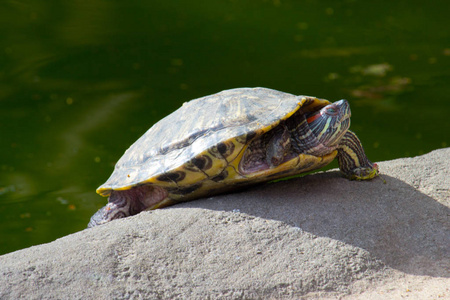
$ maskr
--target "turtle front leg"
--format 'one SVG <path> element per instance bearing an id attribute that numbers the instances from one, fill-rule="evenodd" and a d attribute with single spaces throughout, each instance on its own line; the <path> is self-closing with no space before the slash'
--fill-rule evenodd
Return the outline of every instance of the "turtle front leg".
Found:
<path id="1" fill-rule="evenodd" d="M 291 145 L 291 140 L 290 133 L 288 129 L 285 125 L 281 125 L 280 127 L 275 130 L 275 132 L 267 145 L 266 154 L 266 161 L 270 167 L 275 167 L 281 164 L 284 160 L 290 149 Z"/>
<path id="2" fill-rule="evenodd" d="M 378 165 L 376 163 L 372 163 L 367 157 L 365 153 L 361 143 L 357 136 L 351 131 L 347 131 L 340 143 L 337 149 L 338 151 L 337 160 L 338 158 L 339 167 L 341 171 L 348 179 L 353 180 L 369 180 L 379 175 Z"/>

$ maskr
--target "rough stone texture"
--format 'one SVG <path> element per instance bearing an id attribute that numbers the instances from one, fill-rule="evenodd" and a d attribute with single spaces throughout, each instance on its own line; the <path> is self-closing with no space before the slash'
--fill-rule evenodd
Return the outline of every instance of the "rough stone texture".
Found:
<path id="1" fill-rule="evenodd" d="M 257 186 L 241 192 L 194 201 L 165 209 L 149 212 L 70 235 L 49 243 L 14 252 L 0 257 L 0 299 L 215 299 L 254 299 L 261 298 L 294 299 L 339 298 L 348 299 L 429 299 L 450 298 L 450 274 L 450 147 L 413 158 L 407 158 L 379 163 L 386 185 L 379 178 L 368 182 L 346 181 L 336 170 L 280 182 Z"/>

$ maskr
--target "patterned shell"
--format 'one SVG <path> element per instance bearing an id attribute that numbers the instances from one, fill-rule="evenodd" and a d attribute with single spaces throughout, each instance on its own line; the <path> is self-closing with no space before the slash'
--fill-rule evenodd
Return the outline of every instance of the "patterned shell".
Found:
<path id="1" fill-rule="evenodd" d="M 114 171 L 108 180 L 96 190 L 99 194 L 106 196 L 110 194 L 111 190 L 125 190 L 164 175 L 185 165 L 195 157 L 227 141 L 244 140 L 243 145 L 254 138 L 278 125 L 280 121 L 288 118 L 302 106 L 308 106 L 307 110 L 315 110 L 330 103 L 326 100 L 303 96 L 298 96 L 266 88 L 239 88 L 223 91 L 213 95 L 207 96 L 186 102 L 177 110 L 155 124 L 127 150 L 117 163 Z"/>

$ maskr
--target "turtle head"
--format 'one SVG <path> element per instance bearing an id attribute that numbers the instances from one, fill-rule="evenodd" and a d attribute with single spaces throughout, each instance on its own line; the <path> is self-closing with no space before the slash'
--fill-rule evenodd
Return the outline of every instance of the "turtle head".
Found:
<path id="1" fill-rule="evenodd" d="M 345 100 L 340 100 L 322 108 L 318 111 L 308 116 L 307 117 L 307 121 L 311 130 L 317 138 L 321 144 L 328 147 L 332 147 L 337 145 L 347 131 L 350 125 L 350 119 L 351 113 L 349 103 Z"/>

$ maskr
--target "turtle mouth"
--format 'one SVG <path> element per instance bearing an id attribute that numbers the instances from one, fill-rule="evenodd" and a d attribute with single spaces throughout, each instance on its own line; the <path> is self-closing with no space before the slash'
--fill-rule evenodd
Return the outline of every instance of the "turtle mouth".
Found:
<path id="1" fill-rule="evenodd" d="M 334 126 L 337 131 L 342 133 L 342 136 L 346 132 L 350 125 L 351 111 L 350 106 L 347 100 L 342 99 L 322 109 L 321 114 L 325 114 L 329 117 L 335 119 L 335 124 Z"/>
<path id="2" fill-rule="evenodd" d="M 350 124 L 350 116 L 347 117 L 342 120 L 341 121 L 341 126 L 347 127 L 348 126 L 349 128 Z"/>
<path id="3" fill-rule="evenodd" d="M 340 109 L 340 122 L 339 126 L 340 128 L 340 134 L 338 139 L 339 141 L 342 137 L 347 131 L 350 126 L 351 111 L 350 106 L 347 100 L 343 99 L 341 100 L 336 102 Z"/>
<path id="4" fill-rule="evenodd" d="M 351 113 L 350 109 L 348 107 L 348 110 L 343 112 L 341 116 L 340 123 L 344 125 L 345 124 L 350 123 Z"/>
<path id="5" fill-rule="evenodd" d="M 342 123 L 347 120 L 349 120 L 351 116 L 351 111 L 350 106 L 347 100 L 343 99 L 332 104 L 336 106 L 337 110 L 339 113 L 339 118 L 341 123 Z"/>

